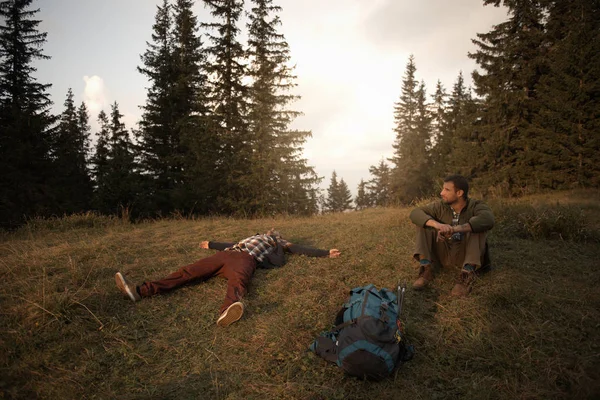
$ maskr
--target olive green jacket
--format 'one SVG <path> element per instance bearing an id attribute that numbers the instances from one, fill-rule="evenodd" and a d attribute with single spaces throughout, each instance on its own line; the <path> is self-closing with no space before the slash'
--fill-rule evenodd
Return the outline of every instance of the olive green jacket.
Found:
<path id="1" fill-rule="evenodd" d="M 494 225 L 494 216 L 492 211 L 486 203 L 480 200 L 468 199 L 465 208 L 461 211 L 458 224 L 461 225 L 466 223 L 470 224 L 473 232 L 478 233 L 490 230 Z M 451 206 L 441 201 L 435 202 L 416 208 L 411 212 L 410 217 L 411 221 L 416 225 L 421 227 L 425 227 L 428 220 L 433 219 L 440 223 L 452 225 L 453 212 Z"/>

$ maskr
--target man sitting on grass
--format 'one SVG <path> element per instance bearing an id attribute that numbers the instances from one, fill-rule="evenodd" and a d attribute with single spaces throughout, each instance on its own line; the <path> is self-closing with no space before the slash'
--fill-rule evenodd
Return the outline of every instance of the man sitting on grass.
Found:
<path id="1" fill-rule="evenodd" d="M 458 175 L 453 175 L 444 179 L 444 183 L 440 195 L 442 200 L 414 209 L 410 215 L 410 219 L 417 226 L 416 249 L 413 257 L 420 263 L 419 278 L 413 283 L 413 288 L 419 290 L 425 288 L 434 278 L 432 266 L 432 261 L 437 261 L 444 267 L 460 267 L 461 271 L 457 282 L 450 293 L 455 296 L 464 296 L 470 293 L 476 272 L 481 266 L 489 266 L 489 255 L 486 238 L 488 231 L 494 226 L 494 216 L 491 210 L 484 202 L 468 198 L 469 185 L 465 177 Z"/>
<path id="2" fill-rule="evenodd" d="M 115 276 L 116 285 L 125 296 L 135 302 L 150 296 L 169 291 L 194 281 L 203 281 L 215 276 L 221 276 L 228 280 L 227 292 L 223 303 L 220 309 L 220 316 L 217 321 L 217 326 L 227 326 L 241 318 L 244 308 L 241 299 L 246 294 L 249 283 L 257 267 L 268 268 L 281 267 L 285 263 L 284 252 L 295 254 L 301 254 L 316 257 L 338 257 L 341 253 L 338 249 L 322 250 L 293 244 L 283 239 L 277 231 L 272 229 L 265 234 L 257 234 L 242 240 L 237 243 L 225 243 L 204 241 L 200 243 L 200 248 L 222 250 L 213 255 L 181 268 L 161 280 L 146 282 L 138 286 L 131 285 L 119 271 Z"/>

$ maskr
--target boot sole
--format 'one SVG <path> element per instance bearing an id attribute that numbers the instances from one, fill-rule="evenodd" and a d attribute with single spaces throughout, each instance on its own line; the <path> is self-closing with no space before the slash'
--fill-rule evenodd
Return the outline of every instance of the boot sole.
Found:
<path id="1" fill-rule="evenodd" d="M 125 279 L 121 273 L 117 272 L 115 275 L 115 279 L 116 285 L 121 292 L 127 297 L 134 302 L 138 301 L 139 300 L 131 290 L 127 284 L 126 283 Z"/>
<path id="2" fill-rule="evenodd" d="M 218 319 L 217 324 L 218 326 L 225 327 L 237 321 L 241 318 L 243 314 L 244 308 L 243 304 L 240 302 L 236 302 L 229 306 Z"/>
<path id="3" fill-rule="evenodd" d="M 424 283 L 422 284 L 413 284 L 412 287 L 415 290 L 422 290 L 426 289 L 429 285 L 431 281 L 424 281 Z"/>

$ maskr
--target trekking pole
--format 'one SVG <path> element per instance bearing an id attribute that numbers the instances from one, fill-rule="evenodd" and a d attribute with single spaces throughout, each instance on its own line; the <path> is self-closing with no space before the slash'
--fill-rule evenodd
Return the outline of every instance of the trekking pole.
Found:
<path id="1" fill-rule="evenodd" d="M 401 361 L 405 362 L 411 360 L 415 354 L 414 346 L 407 343 L 404 338 L 404 327 L 402 322 L 400 318 L 402 310 L 403 305 L 404 297 L 406 290 L 407 283 L 403 281 L 402 286 L 399 282 L 397 287 L 398 295 L 398 311 L 396 323 L 397 327 L 396 338 L 401 348 L 400 357 Z"/>
<path id="2" fill-rule="evenodd" d="M 397 332 L 397 340 L 399 343 L 402 339 L 403 330 L 403 326 L 400 318 L 402 310 L 405 291 L 406 291 L 406 284 L 405 282 L 402 284 L 398 283 L 397 288 L 397 293 L 398 311 L 396 320 Z"/>
<path id="3" fill-rule="evenodd" d="M 397 318 L 400 319 L 400 316 L 402 311 L 404 296 L 406 289 L 406 283 L 402 284 L 398 283 L 397 291 L 398 305 L 398 313 Z"/>

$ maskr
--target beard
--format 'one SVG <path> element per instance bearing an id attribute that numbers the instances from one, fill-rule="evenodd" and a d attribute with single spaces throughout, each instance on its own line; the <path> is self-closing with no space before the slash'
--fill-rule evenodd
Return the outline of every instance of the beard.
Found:
<path id="1" fill-rule="evenodd" d="M 445 200 L 445 199 L 443 200 L 445 204 L 451 206 L 457 203 L 458 202 L 458 198 L 457 198 L 453 200 Z"/>

